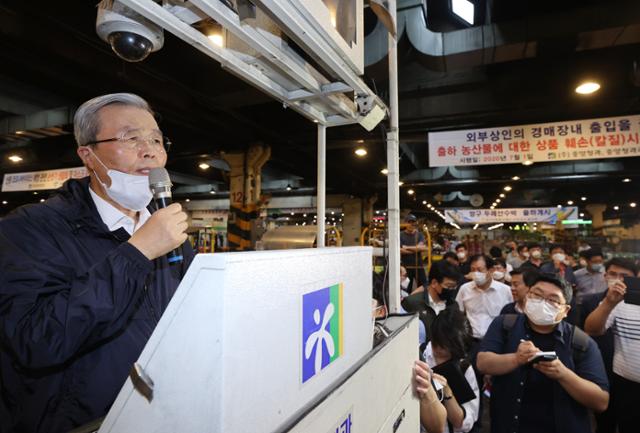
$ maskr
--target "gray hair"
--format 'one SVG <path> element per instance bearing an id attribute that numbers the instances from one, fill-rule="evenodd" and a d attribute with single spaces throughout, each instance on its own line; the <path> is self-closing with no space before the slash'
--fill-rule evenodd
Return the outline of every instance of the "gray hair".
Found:
<path id="1" fill-rule="evenodd" d="M 136 107 L 147 111 L 153 115 L 154 114 L 149 105 L 143 98 L 131 93 L 115 93 L 96 97 L 85 102 L 79 107 L 74 116 L 74 135 L 78 146 L 83 146 L 90 142 L 95 141 L 100 125 L 98 111 L 109 105 L 117 104 Z"/>

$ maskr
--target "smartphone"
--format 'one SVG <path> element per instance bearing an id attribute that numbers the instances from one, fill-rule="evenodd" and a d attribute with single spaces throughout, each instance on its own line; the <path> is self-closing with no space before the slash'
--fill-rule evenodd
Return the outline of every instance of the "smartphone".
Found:
<path id="1" fill-rule="evenodd" d="M 624 299 L 625 303 L 629 304 L 640 305 L 640 278 L 634 277 L 624 276 L 624 282 L 627 287 L 626 292 Z"/>
<path id="2" fill-rule="evenodd" d="M 557 355 L 555 351 L 550 351 L 548 352 L 539 352 L 530 358 L 528 362 L 529 364 L 533 364 L 537 363 L 541 361 L 552 361 L 556 359 L 557 359 Z"/>

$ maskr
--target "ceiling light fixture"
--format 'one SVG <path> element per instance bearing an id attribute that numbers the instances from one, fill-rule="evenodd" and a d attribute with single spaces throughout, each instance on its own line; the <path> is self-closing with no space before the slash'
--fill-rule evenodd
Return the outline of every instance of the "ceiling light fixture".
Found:
<path id="1" fill-rule="evenodd" d="M 612 208 L 617 211 L 618 209 L 619 211 L 619 205 L 618 207 L 617 205 Z"/>
<path id="2" fill-rule="evenodd" d="M 568 202 L 567 200 L 567 205 L 571 205 L 570 206 L 574 204 L 575 203 L 571 200 L 569 200 Z"/>
<path id="3" fill-rule="evenodd" d="M 501 202 L 501 199 L 497 198 L 499 199 L 495 199 L 497 200 L 494 202 L 499 203 Z"/>
<path id="4" fill-rule="evenodd" d="M 367 155 L 367 151 L 365 148 L 359 147 L 361 148 L 357 148 L 354 152 L 356 155 L 360 157 L 365 157 L 363 156 Z"/>
<path id="5" fill-rule="evenodd" d="M 470 25 L 474 25 L 475 4 L 467 0 L 451 0 L 451 10 L 453 14 L 461 19 Z"/>
<path id="6" fill-rule="evenodd" d="M 600 84 L 594 81 L 587 81 L 582 83 L 575 88 L 575 92 L 579 94 L 586 95 L 591 94 L 597 91 L 601 88 Z"/>
<path id="7" fill-rule="evenodd" d="M 402 182 L 401 180 L 398 184 L 399 186 L 403 186 L 404 184 L 403 180 Z"/>
<path id="8" fill-rule="evenodd" d="M 630 207 L 635 208 L 636 207 L 636 203 L 635 202 L 631 202 L 633 203 L 630 203 Z"/>
<path id="9" fill-rule="evenodd" d="M 15 163 L 21 162 L 23 159 L 23 158 L 17 155 L 11 155 L 7 158 L 11 161 Z"/>
<path id="10" fill-rule="evenodd" d="M 222 34 L 216 33 L 212 33 L 207 36 L 210 41 L 215 45 L 219 47 L 223 47 L 224 41 Z"/>
<path id="11" fill-rule="evenodd" d="M 285 187 L 286 191 L 291 191 L 292 189 L 291 185 L 289 184 L 287 184 L 286 189 Z"/>
<path id="12" fill-rule="evenodd" d="M 513 176 L 512 179 L 513 180 L 515 181 L 520 180 L 520 177 L 518 176 Z"/>
<path id="13" fill-rule="evenodd" d="M 210 165 L 206 163 L 200 163 L 198 166 L 200 169 L 205 170 L 209 169 L 210 167 Z"/>
<path id="14" fill-rule="evenodd" d="M 214 194 L 216 194 L 216 191 L 215 190 L 211 190 L 209 193 L 213 195 Z"/>
<path id="15" fill-rule="evenodd" d="M 427 203 L 426 200 L 423 200 L 422 203 L 424 205 L 428 204 Z"/>
<path id="16" fill-rule="evenodd" d="M 531 160 L 525 160 L 522 164 L 525 166 L 529 166 L 533 164 L 533 161 Z"/>
<path id="17" fill-rule="evenodd" d="M 503 193 L 502 193 L 498 196 L 501 198 L 505 198 L 507 196 Z"/>
<path id="18" fill-rule="evenodd" d="M 581 197 L 581 201 L 586 201 L 587 199 L 587 197 L 583 197 L 585 196 Z"/>
<path id="19" fill-rule="evenodd" d="M 383 168 L 380 172 L 382 173 L 380 174 L 387 175 L 388 175 L 388 170 L 387 168 Z"/>
<path id="20" fill-rule="evenodd" d="M 412 195 L 416 192 L 412 189 L 410 189 L 407 191 L 408 195 Z"/>
<path id="21" fill-rule="evenodd" d="M 504 187 L 504 191 L 507 191 L 508 192 L 512 190 L 512 187 L 508 185 Z"/>
<path id="22" fill-rule="evenodd" d="M 8 204 L 9 203 L 5 200 L 3 200 L 2 203 L 4 205 Z"/>
<path id="23" fill-rule="evenodd" d="M 621 181 L 624 183 L 628 183 L 631 182 L 631 179 L 629 178 L 625 178 Z"/>

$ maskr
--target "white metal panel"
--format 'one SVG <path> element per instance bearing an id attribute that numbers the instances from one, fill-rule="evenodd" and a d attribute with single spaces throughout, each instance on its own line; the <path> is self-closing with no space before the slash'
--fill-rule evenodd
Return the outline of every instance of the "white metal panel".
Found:
<path id="1" fill-rule="evenodd" d="M 404 419 L 400 422 L 396 433 L 409 432 L 414 433 L 419 432 L 419 403 L 412 390 L 412 375 L 414 362 L 418 357 L 418 320 L 416 315 L 412 317 L 390 317 L 387 321 L 388 328 L 401 330 L 378 352 L 374 355 L 340 386 L 314 408 L 289 431 L 293 433 L 334 433 L 336 427 L 350 415 L 352 424 L 349 431 L 353 433 L 372 433 L 376 432 L 393 433 L 393 427 L 404 411 Z"/>
<path id="2" fill-rule="evenodd" d="M 99 432 L 182 432 L 271 432 L 324 390 L 370 351 L 372 340 L 371 299 L 372 256 L 370 247 L 352 247 L 198 255 L 195 259 L 138 360 L 154 383 L 154 399 L 149 403 L 133 388 L 131 380 L 127 380 Z M 343 354 L 306 382 L 302 383 L 302 298 L 304 294 L 336 284 L 343 283 Z"/>

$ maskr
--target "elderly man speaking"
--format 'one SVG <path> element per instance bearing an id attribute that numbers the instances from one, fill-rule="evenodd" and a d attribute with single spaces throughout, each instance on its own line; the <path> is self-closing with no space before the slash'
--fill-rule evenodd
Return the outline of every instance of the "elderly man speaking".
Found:
<path id="1" fill-rule="evenodd" d="M 193 257 L 191 246 L 186 241 L 187 217 L 178 203 L 153 211 L 147 173 L 153 168 L 165 166 L 167 158 L 166 143 L 147 102 L 133 94 L 120 93 L 101 96 L 85 102 L 75 114 L 74 123 L 77 153 L 90 174 L 87 178 L 67 181 L 52 197 L 43 203 L 21 207 L 0 221 L 0 386 L 0 432 L 63 432 L 105 415 L 168 304 Z M 185 259 L 180 263 L 170 264 L 164 254 L 180 247 Z"/>

